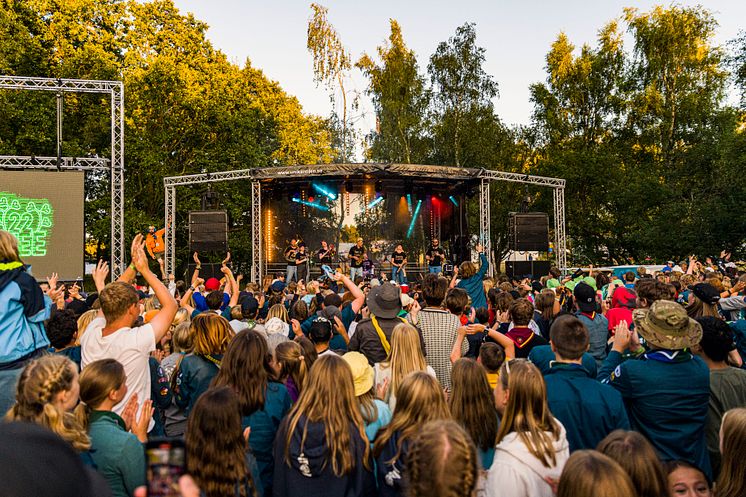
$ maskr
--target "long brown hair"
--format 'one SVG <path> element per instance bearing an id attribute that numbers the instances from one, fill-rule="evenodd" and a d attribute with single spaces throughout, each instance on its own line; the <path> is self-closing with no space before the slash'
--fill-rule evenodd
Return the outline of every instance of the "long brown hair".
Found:
<path id="1" fill-rule="evenodd" d="M 451 416 L 466 429 L 477 447 L 484 451 L 494 448 L 497 435 L 498 423 L 498 414 L 495 406 L 493 393 L 488 382 L 485 369 L 473 359 L 461 358 L 454 363 L 451 378 L 451 394 L 448 400 Z"/>
<path id="2" fill-rule="evenodd" d="M 556 456 L 554 442 L 560 439 L 561 428 L 550 412 L 547 401 L 546 385 L 542 375 L 536 366 L 524 359 L 515 359 L 505 362 L 501 368 L 499 380 L 503 389 L 509 391 L 509 397 L 497 436 L 497 443 L 501 442 L 510 432 L 516 432 L 529 451 L 533 455 L 546 467 L 553 467 L 556 463 Z"/>
<path id="3" fill-rule="evenodd" d="M 429 422 L 422 427 L 412 441 L 405 464 L 408 483 L 405 488 L 407 497 L 473 497 L 477 485 L 480 464 L 475 447 L 467 432 L 457 422 L 445 420 Z"/>
<path id="4" fill-rule="evenodd" d="M 54 397 L 61 392 L 70 391 L 77 380 L 77 366 L 65 356 L 59 355 L 46 355 L 29 363 L 21 373 L 16 390 L 16 402 L 4 417 L 8 421 L 20 421 L 31 422 L 46 427 L 68 442 L 79 452 L 87 451 L 90 447 L 90 440 L 84 428 L 74 414 L 63 410 L 54 403 Z"/>
<path id="5" fill-rule="evenodd" d="M 111 392 L 119 390 L 126 381 L 126 374 L 123 365 L 114 359 L 108 358 L 95 361 L 87 365 L 80 376 L 80 403 L 75 410 L 75 414 L 83 426 L 87 429 L 91 412 L 97 409 L 108 397 Z"/>
<path id="6" fill-rule="evenodd" d="M 541 314 L 543 319 L 550 321 L 555 317 L 554 310 L 554 304 L 556 299 L 556 295 L 554 291 L 550 289 L 544 289 L 536 296 L 535 301 L 536 308 Z"/>
<path id="7" fill-rule="evenodd" d="M 636 496 L 634 487 L 628 475 L 618 463 L 606 455 L 590 450 L 580 450 L 573 453 L 566 463 L 561 474 L 558 488 L 557 497 L 627 497 Z"/>
<path id="8" fill-rule="evenodd" d="M 257 494 L 251 473 L 246 463 L 247 442 L 243 436 L 238 398 L 231 388 L 225 387 L 208 389 L 196 402 L 190 414 L 185 435 L 187 454 L 187 469 L 197 485 L 208 497 L 223 497 L 229 495 L 237 495 L 247 497 L 246 483 L 253 497 Z"/>
<path id="9" fill-rule="evenodd" d="M 198 314 L 192 321 L 191 326 L 194 336 L 193 353 L 197 355 L 207 355 L 224 354 L 235 333 L 226 319 L 216 314 L 210 312 Z"/>
<path id="10" fill-rule="evenodd" d="M 403 379 L 410 373 L 417 371 L 426 371 L 427 365 L 425 358 L 422 352 L 419 333 L 415 327 L 407 323 L 400 323 L 395 326 L 392 332 L 391 339 L 391 348 L 389 356 L 383 366 L 387 366 L 391 368 L 391 379 L 388 391 L 395 393 Z"/>
<path id="11" fill-rule="evenodd" d="M 595 449 L 616 461 L 626 472 L 630 477 L 635 488 L 637 497 L 666 497 L 668 493 L 668 485 L 665 471 L 653 447 L 647 439 L 639 433 L 634 431 L 615 430 L 602 440 Z"/>
<path id="12" fill-rule="evenodd" d="M 365 428 L 354 391 L 352 372 L 347 363 L 339 355 L 327 354 L 318 358 L 311 369 L 306 386 L 284 421 L 282 426 L 286 429 L 285 450 L 285 463 L 290 465 L 289 448 L 296 429 L 301 428 L 301 451 L 306 439 L 308 423 L 323 423 L 326 443 L 333 473 L 338 476 L 348 474 L 361 462 L 354 459 L 351 449 L 353 442 L 351 428 L 357 431 L 359 436 L 365 443 L 363 465 L 370 470 L 369 449 Z"/>
<path id="13" fill-rule="evenodd" d="M 746 408 L 736 408 L 728 411 L 723 415 L 721 431 L 722 463 L 720 473 L 717 480 L 715 497 L 743 497 L 746 493 L 746 462 L 743 457 L 743 449 L 746 444 Z"/>
<path id="14" fill-rule="evenodd" d="M 279 379 L 284 380 L 291 377 L 299 393 L 302 392 L 307 377 L 308 369 L 307 362 L 304 356 L 303 349 L 299 344 L 293 341 L 287 341 L 277 345 L 275 349 L 275 361 L 280 367 Z"/>
<path id="15" fill-rule="evenodd" d="M 266 340 L 256 331 L 247 329 L 238 333 L 230 344 L 223 358 L 220 370 L 213 380 L 211 386 L 216 387 L 229 386 L 237 393 L 241 414 L 247 416 L 258 410 L 263 409 L 268 381 L 272 378 L 272 372 L 270 364 L 270 356 Z"/>
<path id="16" fill-rule="evenodd" d="M 400 455 L 404 442 L 412 439 L 426 422 L 438 420 L 450 419 L 448 407 L 445 400 L 443 391 L 435 378 L 424 372 L 413 372 L 403 379 L 396 393 L 397 404 L 391 422 L 379 434 L 376 438 L 374 446 L 374 454 L 378 456 L 391 438 L 398 432 L 397 451 L 391 462 L 395 461 Z"/>

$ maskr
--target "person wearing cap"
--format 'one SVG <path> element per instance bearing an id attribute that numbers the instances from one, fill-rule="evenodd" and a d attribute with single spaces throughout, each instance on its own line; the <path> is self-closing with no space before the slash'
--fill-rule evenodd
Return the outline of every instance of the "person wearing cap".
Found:
<path id="1" fill-rule="evenodd" d="M 702 339 L 702 326 L 696 321 L 688 317 L 685 309 L 678 303 L 668 300 L 657 300 L 648 308 L 636 309 L 633 313 L 634 331 L 630 332 L 627 323 L 620 323 L 614 331 L 613 347 L 599 371 L 598 379 L 619 391 L 624 399 L 632 429 L 646 436 L 663 460 L 684 460 L 702 469 L 708 476 L 712 476 L 704 437 L 710 391 L 709 369 L 702 359 L 692 354 L 691 350 Z M 639 355 L 639 359 L 622 360 L 626 349 Z M 638 333 L 647 343 L 650 351 L 645 351 L 637 337 Z"/>
<path id="2" fill-rule="evenodd" d="M 701 317 L 696 320 L 702 327 L 703 334 L 700 343 L 691 349 L 708 365 L 710 373 L 710 394 L 709 407 L 706 428 L 706 443 L 714 475 L 718 474 L 720 467 L 719 437 L 722 418 L 725 412 L 733 408 L 746 407 L 746 370 L 728 365 L 728 357 L 735 349 L 734 334 L 726 322 L 718 318 L 712 317 Z"/>
<path id="3" fill-rule="evenodd" d="M 374 370 L 364 355 L 358 352 L 350 351 L 341 356 L 349 365 L 352 372 L 354 385 L 354 393 L 360 404 L 361 412 L 365 426 L 366 435 L 372 446 L 378 432 L 383 428 L 388 425 L 392 417 L 392 413 L 388 405 L 380 399 L 376 398 L 374 386 Z"/>
<path id="4" fill-rule="evenodd" d="M 259 311 L 259 301 L 251 295 L 244 298 L 240 306 L 241 310 L 241 320 L 232 319 L 229 321 L 233 330 L 237 333 L 245 329 L 252 329 L 266 335 L 266 331 L 263 325 L 256 322 Z M 226 317 L 224 310 L 223 316 L 230 320 L 230 317 Z"/>
<path id="5" fill-rule="evenodd" d="M 611 296 L 611 307 L 606 313 L 608 324 L 607 328 L 609 333 L 622 321 L 632 323 L 632 311 L 637 307 L 637 297 L 635 292 L 622 286 L 616 288 Z"/>
<path id="6" fill-rule="evenodd" d="M 575 315 L 579 318 L 589 331 L 590 343 L 589 352 L 596 360 L 599 366 L 606 357 L 606 346 L 609 332 L 608 327 L 608 320 L 601 313 L 597 312 L 596 295 L 596 289 L 584 280 L 577 284 L 573 290 L 574 299 L 578 310 Z"/>
<path id="7" fill-rule="evenodd" d="M 718 303 L 720 299 L 720 295 L 717 289 L 712 285 L 708 283 L 697 283 L 690 288 L 692 292 L 689 297 L 689 302 L 686 308 L 688 315 L 693 318 L 703 317 L 704 316 L 719 317 Z"/>
<path id="8" fill-rule="evenodd" d="M 361 352 L 368 360 L 371 365 L 386 360 L 390 350 L 391 333 L 396 325 L 402 322 L 416 323 L 417 313 L 416 305 L 406 319 L 399 317 L 402 307 L 400 289 L 394 285 L 386 284 L 371 289 L 365 301 L 371 316 L 359 322 L 349 343 L 348 350 Z M 423 351 L 425 350 L 424 341 L 420 335 Z"/>

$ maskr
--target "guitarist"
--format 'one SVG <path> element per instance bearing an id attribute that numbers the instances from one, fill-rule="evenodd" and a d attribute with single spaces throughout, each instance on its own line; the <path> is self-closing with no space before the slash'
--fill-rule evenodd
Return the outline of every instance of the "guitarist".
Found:
<path id="1" fill-rule="evenodd" d="M 398 244 L 391 256 L 392 270 L 391 280 L 400 285 L 407 282 L 405 269 L 407 262 L 407 254 L 403 250 L 402 244 Z"/>
<path id="2" fill-rule="evenodd" d="M 286 269 L 286 284 L 289 284 L 294 279 L 297 283 L 298 278 L 297 273 L 297 269 L 296 256 L 298 252 L 298 242 L 296 238 L 290 240 L 290 245 L 285 249 L 284 254 L 285 259 L 287 264 Z"/>
<path id="3" fill-rule="evenodd" d="M 350 270 L 350 278 L 354 283 L 356 276 L 364 277 L 363 276 L 362 264 L 366 253 L 366 248 L 364 247 L 362 238 L 358 238 L 356 243 L 357 244 L 350 248 L 348 256 L 349 256 L 351 269 Z"/>

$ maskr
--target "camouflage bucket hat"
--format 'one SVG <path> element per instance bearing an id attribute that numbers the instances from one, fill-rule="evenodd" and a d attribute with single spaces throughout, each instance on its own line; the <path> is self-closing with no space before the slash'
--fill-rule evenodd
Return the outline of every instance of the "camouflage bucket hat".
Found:
<path id="1" fill-rule="evenodd" d="M 685 309 L 679 304 L 672 301 L 660 300 L 655 302 L 649 309 L 637 309 L 633 311 L 633 319 L 636 330 L 648 343 L 658 348 L 673 350 L 679 350 L 692 347 L 700 342 L 702 337 L 702 329 L 700 324 L 688 316 Z"/>

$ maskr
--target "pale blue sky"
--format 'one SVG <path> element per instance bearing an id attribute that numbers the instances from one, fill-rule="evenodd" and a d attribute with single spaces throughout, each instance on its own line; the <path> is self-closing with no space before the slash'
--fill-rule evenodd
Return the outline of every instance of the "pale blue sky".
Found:
<path id="1" fill-rule="evenodd" d="M 500 95 L 495 102 L 497 112 L 506 124 L 526 124 L 530 121 L 531 107 L 528 88 L 531 83 L 544 80 L 545 55 L 559 32 L 563 30 L 577 47 L 587 42 L 594 45 L 597 30 L 607 22 L 621 15 L 624 6 L 634 6 L 644 11 L 661 2 L 646 1 L 588 0 L 537 1 L 471 0 L 453 1 L 431 0 L 386 0 L 368 1 L 316 0 L 329 8 L 329 17 L 355 60 L 365 51 L 372 55 L 389 33 L 389 17 L 400 22 L 406 44 L 416 52 L 421 72 L 425 71 L 429 57 L 439 43 L 453 35 L 458 25 L 475 21 L 479 44 L 487 50 L 485 68 L 499 83 Z M 233 61 L 241 65 L 247 57 L 270 78 L 277 81 L 289 93 L 298 97 L 306 112 L 328 116 L 331 108 L 326 90 L 315 87 L 310 54 L 306 51 L 306 26 L 310 13 L 310 1 L 292 0 L 174 0 L 181 12 L 190 12 L 210 25 L 208 38 Z M 740 29 L 746 29 L 746 0 L 712 0 L 701 2 L 681 1 L 681 5 L 702 5 L 713 12 L 719 24 L 715 42 L 722 44 L 735 37 Z M 363 128 L 374 125 L 370 101 L 362 101 L 358 125 Z M 363 93 L 367 81 L 358 71 L 352 77 L 354 86 Z"/>

